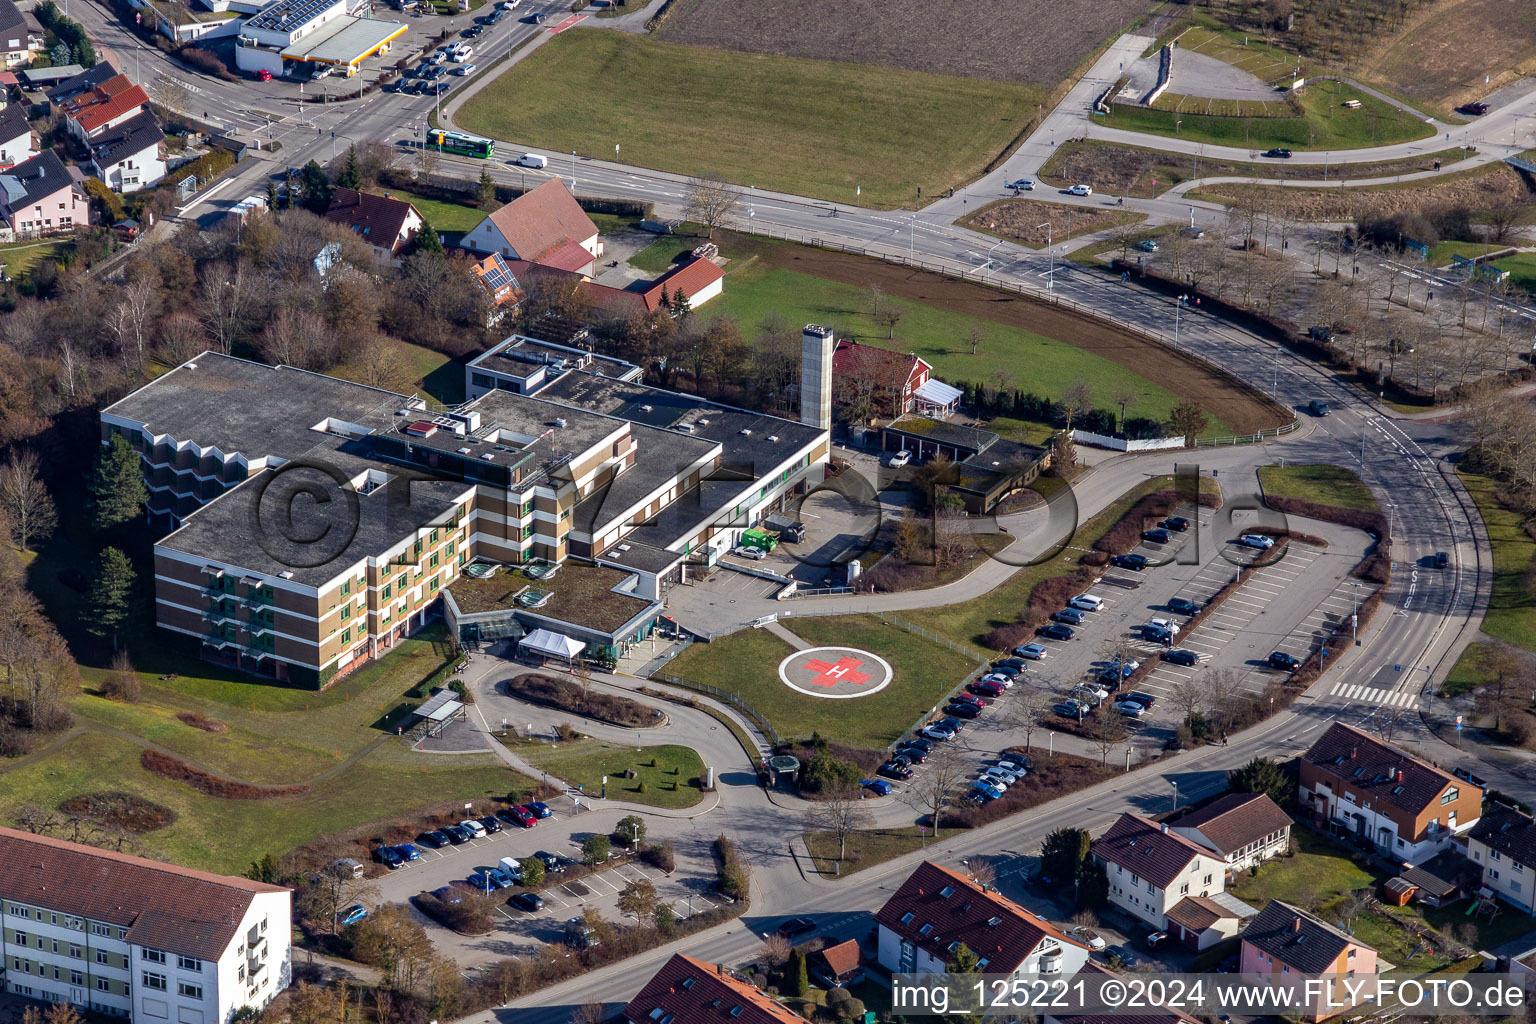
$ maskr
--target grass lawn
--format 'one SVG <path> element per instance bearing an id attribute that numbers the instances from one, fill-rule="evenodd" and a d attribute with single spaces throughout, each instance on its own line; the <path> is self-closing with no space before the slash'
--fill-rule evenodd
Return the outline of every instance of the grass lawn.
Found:
<path id="1" fill-rule="evenodd" d="M 1530 932 L 1536 925 L 1532 918 L 1506 904 L 1500 904 L 1501 912 L 1491 920 L 1483 917 L 1467 918 L 1468 902 L 1463 902 L 1442 908 L 1418 907 L 1426 921 L 1442 933 L 1454 936 L 1456 927 L 1471 922 L 1478 930 L 1478 940 L 1473 946 L 1478 949 L 1493 949 Z"/>
<path id="2" fill-rule="evenodd" d="M 1082 550 L 1088 549 L 1141 498 L 1154 491 L 1174 487 L 1174 478 L 1165 476 L 1144 481 L 1077 529 L 1067 549 L 1051 561 L 1021 568 L 1003 585 L 980 597 L 963 603 L 904 612 L 904 618 L 964 645 L 971 645 L 979 656 L 995 656 L 995 652 L 981 645 L 981 638 L 995 628 L 1015 622 L 1034 588 L 1040 581 L 1074 571 Z M 1202 480 L 1201 488 L 1215 487 L 1214 481 Z"/>
<path id="3" fill-rule="evenodd" d="M 1497 481 L 1468 472 L 1461 472 L 1461 480 L 1475 501 L 1484 521 L 1492 547 L 1493 579 L 1489 605 L 1482 626 L 1483 632 L 1527 650 L 1536 650 L 1536 596 L 1533 592 L 1530 572 L 1536 545 L 1524 532 L 1522 515 L 1504 508 L 1496 499 Z"/>
<path id="4" fill-rule="evenodd" d="M 1509 283 L 1515 288 L 1529 292 L 1536 291 L 1536 253 L 1522 253 L 1494 261 L 1493 266 L 1510 274 Z"/>
<path id="5" fill-rule="evenodd" d="M 875 652 L 892 666 L 893 680 L 887 687 L 870 696 L 846 700 L 828 700 L 807 696 L 785 686 L 778 676 L 778 664 L 794 650 L 789 644 L 767 630 L 744 630 L 710 643 L 693 644 L 668 666 L 668 673 L 734 691 L 768 721 L 783 738 L 808 736 L 814 731 L 848 745 L 877 749 L 888 746 L 919 720 L 975 666 L 971 659 L 893 625 L 885 625 L 874 615 L 786 619 L 783 624 L 815 646 L 850 646 Z"/>
<path id="6" fill-rule="evenodd" d="M 1301 499 L 1344 508 L 1379 512 L 1379 506 L 1357 474 L 1345 468 L 1329 465 L 1294 465 L 1282 467 L 1272 465 L 1259 468 L 1259 479 L 1266 495 L 1275 497 Z"/>
<path id="7" fill-rule="evenodd" d="M 1297 852 L 1291 857 L 1273 860 L 1260 867 L 1256 875 L 1242 874 L 1229 890 L 1240 899 L 1260 908 L 1271 898 L 1310 908 L 1341 894 L 1376 885 L 1383 879 L 1365 866 L 1355 862 L 1339 848 L 1309 830 L 1293 827 L 1292 834 L 1293 845 Z"/>
<path id="8" fill-rule="evenodd" d="M 145 854 L 193 867 L 238 874 L 264 852 L 282 853 L 316 837 L 437 803 L 506 795 L 509 791 L 533 785 L 532 781 L 495 763 L 489 756 L 427 757 L 411 768 L 378 764 L 373 756 L 298 796 L 269 800 L 226 800 L 205 796 L 184 785 L 147 772 L 139 765 L 141 746 L 94 730 L 78 736 L 41 758 L 25 762 L 0 776 L 0 817 L 9 822 L 22 804 L 32 802 L 51 808 L 72 795 L 120 789 L 173 809 L 179 817 L 174 825 L 140 836 Z"/>
<path id="9" fill-rule="evenodd" d="M 755 186 L 863 206 L 898 207 L 911 202 L 919 185 L 930 195 L 972 179 L 1032 122 L 1045 95 L 1044 87 L 922 73 L 853 63 L 743 53 L 670 43 L 636 34 L 577 30 L 557 36 L 468 101 L 456 118 L 465 130 L 502 139 L 535 139 L 552 150 L 602 156 L 621 142 L 625 162 L 685 174 L 701 173 Z M 601 102 L 572 104 L 571 96 L 601 97 Z"/>
<path id="10" fill-rule="evenodd" d="M 0 265 L 10 277 L 16 277 L 50 259 L 57 259 L 72 243 L 67 241 L 33 242 L 0 246 Z"/>
<path id="11" fill-rule="evenodd" d="M 1306 114 L 1300 117 L 1224 117 L 1122 104 L 1113 105 L 1113 114 L 1101 122 L 1116 128 L 1262 151 L 1273 146 L 1298 150 L 1351 149 L 1405 142 L 1433 135 L 1433 130 L 1415 117 L 1342 83 L 1320 80 L 1307 86 L 1302 102 Z M 1363 106 L 1354 110 L 1343 109 L 1342 102 L 1358 99 Z"/>
<path id="12" fill-rule="evenodd" d="M 692 234 L 676 234 L 660 235 L 654 241 L 628 260 L 630 265 L 647 272 L 659 275 L 670 269 L 679 255 L 690 252 L 701 243 L 700 239 Z"/>
<path id="13" fill-rule="evenodd" d="M 943 829 L 937 838 L 929 828 L 926 835 L 920 833 L 921 826 L 904 826 L 854 832 L 847 837 L 846 856 L 840 872 L 844 874 L 873 866 L 922 848 L 928 844 L 951 837 L 962 829 Z M 805 834 L 806 844 L 812 856 L 816 870 L 826 877 L 837 877 L 839 842 L 832 833 L 812 831 Z"/>
<path id="14" fill-rule="evenodd" d="M 526 745 L 517 748 L 531 763 L 574 786 L 579 784 L 594 799 L 602 790 L 603 777 L 608 776 L 607 790 L 612 798 L 667 808 L 681 808 L 694 805 L 703 798 L 699 787 L 704 771 L 704 764 L 692 748 L 675 744 L 635 747 L 585 738 L 571 743 Z M 635 779 L 625 779 L 622 774 L 631 767 L 638 773 Z"/>
<path id="15" fill-rule="evenodd" d="M 1483 669 L 1482 659 L 1492 650 L 1488 644 L 1472 643 L 1463 651 L 1439 690 L 1442 697 L 1454 697 L 1494 681 L 1496 675 Z"/>
<path id="16" fill-rule="evenodd" d="M 1427 264 L 1433 267 L 1442 267 L 1451 264 L 1453 255 L 1471 258 L 1509 247 L 1508 245 L 1500 245 L 1460 241 L 1441 241 L 1431 246 Z"/>
<path id="17" fill-rule="evenodd" d="M 1023 327 L 886 293 L 881 301 L 902 311 L 892 340 L 890 330 L 875 321 L 868 287 L 833 280 L 778 264 L 796 259 L 794 244 L 735 236 L 727 255 L 745 265 L 727 272 L 723 294 L 703 308 L 703 316 L 733 316 L 746 335 L 770 312 L 780 313 L 791 323 L 821 323 L 834 327 L 839 337 L 856 336 L 861 342 L 914 353 L 934 366 L 935 376 L 948 382 L 981 380 L 993 386 L 1001 374 L 1022 390 L 1054 397 L 1079 378 L 1088 381 L 1099 405 L 1104 406 L 1120 386 L 1128 386 L 1140 396 L 1127 409 L 1127 416 L 1165 420 L 1180 398 L 1131 368 L 1066 340 L 1043 335 Z M 986 339 L 977 357 L 971 355 L 966 339 L 973 328 Z M 1235 432 L 1213 415 L 1209 436 L 1222 436 Z"/>
<path id="18" fill-rule="evenodd" d="M 435 230 L 442 232 L 453 232 L 462 233 L 470 231 L 486 217 L 486 213 L 477 207 L 433 199 L 392 187 L 387 189 L 379 188 L 380 194 L 387 192 L 393 197 L 409 201 Z"/>
<path id="19" fill-rule="evenodd" d="M 449 405 L 463 403 L 465 395 L 465 382 L 463 366 L 443 353 L 407 342 L 399 341 L 398 345 L 402 354 L 411 365 L 416 376 L 410 388 L 424 392 L 439 402 Z"/>

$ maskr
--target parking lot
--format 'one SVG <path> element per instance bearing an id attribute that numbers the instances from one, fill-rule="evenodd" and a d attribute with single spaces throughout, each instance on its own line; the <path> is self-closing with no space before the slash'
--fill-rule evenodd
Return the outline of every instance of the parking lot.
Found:
<path id="1" fill-rule="evenodd" d="M 546 943 L 561 943 L 565 933 L 564 923 L 593 906 L 608 920 L 618 922 L 624 917 L 614 905 L 619 893 L 629 882 L 644 878 L 654 884 L 662 902 L 671 902 L 680 918 L 712 908 L 721 898 L 710 891 L 714 877 L 689 871 L 697 866 L 678 856 L 678 870 L 670 876 L 639 860 L 615 864 L 600 872 L 561 882 L 559 873 L 548 876 L 554 881 L 538 891 L 545 901 L 543 909 L 531 913 L 503 903 L 497 909 L 499 928 L 483 936 L 461 936 L 437 923 L 410 904 L 410 897 L 448 885 L 468 886 L 467 877 L 477 869 L 495 867 L 503 856 L 521 860 L 543 850 L 577 864 L 582 859 L 581 842 L 600 826 L 583 827 L 589 815 L 611 826 L 613 815 L 583 811 L 572 818 L 569 798 L 551 802 L 557 813 L 529 830 L 506 824 L 502 831 L 458 845 L 432 849 L 416 843 L 422 857 L 375 879 L 382 903 L 406 903 L 412 917 L 422 923 L 441 952 L 468 968 Z M 506 898 L 523 889 L 512 888 L 499 891 Z"/>

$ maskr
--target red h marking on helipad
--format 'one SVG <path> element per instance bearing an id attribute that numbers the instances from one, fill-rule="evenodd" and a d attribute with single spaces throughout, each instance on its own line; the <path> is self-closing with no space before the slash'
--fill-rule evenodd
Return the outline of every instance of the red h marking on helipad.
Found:
<path id="1" fill-rule="evenodd" d="M 809 681 L 814 685 L 829 687 L 841 682 L 857 685 L 867 682 L 871 678 L 869 674 L 853 671 L 863 665 L 862 661 L 845 655 L 832 665 L 819 659 L 806 662 L 805 668 L 819 674 Z"/>

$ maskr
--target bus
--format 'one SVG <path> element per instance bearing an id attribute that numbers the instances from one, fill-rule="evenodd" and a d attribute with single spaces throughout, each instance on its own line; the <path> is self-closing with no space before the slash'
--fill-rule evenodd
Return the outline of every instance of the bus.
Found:
<path id="1" fill-rule="evenodd" d="M 495 156 L 495 144 L 494 140 L 437 129 L 427 131 L 425 143 L 428 147 L 455 154 L 479 158 L 490 158 Z"/>

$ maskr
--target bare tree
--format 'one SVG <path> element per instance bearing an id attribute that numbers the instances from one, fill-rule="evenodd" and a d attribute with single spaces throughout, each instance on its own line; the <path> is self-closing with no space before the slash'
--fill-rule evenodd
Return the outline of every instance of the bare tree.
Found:
<path id="1" fill-rule="evenodd" d="M 768 932 L 764 934 L 761 946 L 761 958 L 771 966 L 778 966 L 787 961 L 793 945 L 788 938 L 775 932 Z"/>
<path id="2" fill-rule="evenodd" d="M 1209 693 L 1202 675 L 1197 673 L 1190 677 L 1174 683 L 1170 688 L 1168 699 L 1170 704 L 1181 713 L 1181 724 L 1186 724 L 1209 707 Z"/>
<path id="3" fill-rule="evenodd" d="M 1052 700 L 1049 694 L 1041 690 L 1031 690 L 1020 694 L 1011 702 L 1007 712 L 1007 719 L 1009 727 L 1024 732 L 1026 750 L 1031 748 L 1032 736 L 1035 731 L 1044 727 L 1049 718 Z"/>
<path id="4" fill-rule="evenodd" d="M 1065 387 L 1058 400 L 1066 421 L 1066 429 L 1070 431 L 1075 417 L 1090 408 L 1093 400 L 1092 388 L 1086 379 L 1078 378 Z"/>
<path id="5" fill-rule="evenodd" d="M 158 76 L 151 90 L 151 96 L 156 103 L 173 114 L 187 113 L 190 91 L 180 78 L 162 74 Z"/>
<path id="6" fill-rule="evenodd" d="M 846 859 L 846 841 L 850 834 L 873 826 L 874 819 L 861 800 L 861 789 L 853 783 L 841 782 L 833 787 L 825 798 L 815 804 L 807 816 L 808 822 L 813 829 L 829 833 L 839 841 L 839 861 Z"/>
<path id="7" fill-rule="evenodd" d="M 1130 734 L 1126 727 L 1124 720 L 1120 715 L 1106 711 L 1095 718 L 1091 727 L 1091 737 L 1094 744 L 1101 752 L 1101 764 L 1106 765 L 1109 753 L 1117 746 L 1129 740 Z"/>
<path id="8" fill-rule="evenodd" d="M 994 863 L 990 858 L 983 856 L 974 856 L 967 859 L 965 865 L 971 878 L 984 887 L 996 887 L 998 874 Z"/>
<path id="9" fill-rule="evenodd" d="M 23 552 L 27 550 L 32 541 L 49 536 L 57 524 L 57 515 L 53 501 L 39 473 L 40 461 L 36 453 L 29 449 L 11 453 L 5 464 L 0 465 L 0 509 L 10 524 L 13 540 Z"/>
<path id="10" fill-rule="evenodd" d="M 605 1004 L 599 1001 L 590 1000 L 579 1005 L 572 1010 L 569 1020 L 570 1024 L 603 1024 L 608 1015 Z"/>
<path id="11" fill-rule="evenodd" d="M 722 181 L 697 176 L 690 179 L 685 188 L 684 197 L 687 218 L 704 226 L 711 240 L 716 229 L 722 227 L 741 198 L 740 192 L 730 185 Z"/>
<path id="12" fill-rule="evenodd" d="M 179 310 L 163 317 L 159 324 L 158 358 L 172 366 L 179 365 L 193 358 L 208 346 L 208 335 L 196 318 L 186 311 Z"/>
<path id="13" fill-rule="evenodd" d="M 980 327 L 976 325 L 972 325 L 969 329 L 967 334 L 966 341 L 969 347 L 971 356 L 977 355 L 979 348 L 985 343 L 985 336 Z"/>
<path id="14" fill-rule="evenodd" d="M 277 308 L 263 331 L 259 348 L 263 357 L 270 362 L 305 369 L 321 369 L 330 363 L 326 351 L 330 345 L 331 334 L 323 317 L 313 310 L 284 305 Z"/>
<path id="15" fill-rule="evenodd" d="M 1140 391 L 1135 387 L 1125 382 L 1116 386 L 1112 394 L 1112 400 L 1119 409 L 1119 428 L 1123 432 L 1125 428 L 1126 412 L 1127 408 L 1140 397 Z"/>
<path id="16" fill-rule="evenodd" d="M 919 812 L 930 817 L 930 823 L 936 837 L 944 808 L 967 777 L 967 763 L 960 750 L 952 742 L 940 746 L 928 759 L 924 772 L 916 777 L 902 792 L 902 799 Z"/>
<path id="17" fill-rule="evenodd" d="M 202 281 L 199 307 L 203 323 L 214 340 L 220 352 L 227 355 L 231 352 L 247 298 L 244 286 L 244 266 L 239 264 L 232 272 L 225 264 L 216 264 L 205 271 Z"/>

